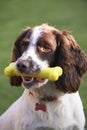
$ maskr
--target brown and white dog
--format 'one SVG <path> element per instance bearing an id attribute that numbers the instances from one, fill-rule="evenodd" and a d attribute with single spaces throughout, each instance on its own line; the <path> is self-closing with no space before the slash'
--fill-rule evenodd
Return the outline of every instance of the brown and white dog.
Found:
<path id="1" fill-rule="evenodd" d="M 63 74 L 59 79 L 58 81 L 54 82 L 49 81 L 46 79 L 37 78 L 21 77 L 14 76 L 10 78 L 10 81 L 11 85 L 17 86 L 21 86 L 22 85 L 25 89 L 24 93 L 23 94 L 0 118 L 0 130 L 55 130 L 84 130 L 85 123 L 85 119 L 83 109 L 83 107 L 78 91 L 83 74 L 87 71 L 87 57 L 83 51 L 80 48 L 72 35 L 65 31 L 60 31 L 53 27 L 46 24 L 42 24 L 42 25 L 34 27 L 35 28 L 26 28 L 22 33 L 17 39 L 14 44 L 13 52 L 12 57 L 12 61 L 16 61 L 16 68 L 22 73 L 28 74 L 32 74 L 37 72 L 41 70 L 42 68 L 50 66 L 52 67 L 57 66 L 61 66 L 63 70 Z"/>

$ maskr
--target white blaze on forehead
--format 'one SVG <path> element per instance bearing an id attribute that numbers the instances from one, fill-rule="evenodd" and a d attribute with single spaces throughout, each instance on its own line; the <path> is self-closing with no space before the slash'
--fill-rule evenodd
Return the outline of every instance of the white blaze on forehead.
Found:
<path id="1" fill-rule="evenodd" d="M 27 52 L 29 53 L 26 53 L 30 56 L 33 56 L 35 54 L 38 40 L 41 36 L 42 34 L 43 29 L 39 26 L 34 28 L 33 27 L 33 31 L 32 34 L 30 38 L 29 47 L 28 45 Z"/>
<path id="2" fill-rule="evenodd" d="M 35 46 L 39 38 L 42 34 L 43 30 L 41 27 L 35 27 L 33 30 L 33 32 L 30 39 L 30 45 L 33 46 L 34 45 Z"/>

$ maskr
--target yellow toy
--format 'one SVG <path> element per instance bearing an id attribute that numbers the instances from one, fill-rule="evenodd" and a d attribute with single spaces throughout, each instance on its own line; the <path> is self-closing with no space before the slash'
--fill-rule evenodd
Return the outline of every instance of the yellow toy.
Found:
<path id="1" fill-rule="evenodd" d="M 11 62 L 13 63 L 10 63 L 8 67 L 5 68 L 4 73 L 6 76 L 26 76 L 39 78 L 48 79 L 52 81 L 54 81 L 58 80 L 58 79 L 62 74 L 63 72 L 61 67 L 57 66 L 58 67 L 55 67 L 51 68 L 53 67 L 48 67 L 43 69 L 39 72 L 35 74 L 29 75 L 30 74 L 25 74 L 18 72 L 16 68 L 15 67 L 15 62 Z"/>

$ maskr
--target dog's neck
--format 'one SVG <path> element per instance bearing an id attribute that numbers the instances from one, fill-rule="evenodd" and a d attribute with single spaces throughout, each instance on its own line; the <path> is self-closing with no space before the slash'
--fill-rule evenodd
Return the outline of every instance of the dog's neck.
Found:
<path id="1" fill-rule="evenodd" d="M 48 102 L 53 102 L 57 100 L 57 96 L 46 96 L 46 95 L 42 98 L 39 97 L 39 98 L 38 102 L 36 102 L 34 107 L 35 109 L 35 111 L 40 111 L 38 110 L 45 112 L 47 111 L 46 104 Z M 30 95 L 34 97 L 33 93 L 31 92 L 29 92 L 29 96 Z"/>
<path id="2" fill-rule="evenodd" d="M 34 90 L 30 89 L 29 88 L 29 92 L 33 94 L 33 96 L 34 96 L 40 100 L 40 99 L 44 101 L 51 101 L 52 96 L 54 98 L 55 96 L 56 98 L 58 93 L 56 87 L 55 88 L 54 84 L 49 82 L 50 83 L 48 83 L 45 85 L 38 88 L 32 89 Z M 53 100 L 53 99 L 52 98 L 52 100 Z"/>
<path id="3" fill-rule="evenodd" d="M 47 111 L 46 104 L 48 103 L 52 104 L 51 103 L 56 101 L 60 99 L 57 98 L 59 98 L 62 93 L 63 92 L 61 92 L 58 90 L 56 88 L 52 83 L 51 85 L 49 84 L 46 85 L 39 88 L 26 90 L 27 92 L 27 98 L 30 97 L 30 101 L 28 101 L 32 103 L 33 101 L 35 103 L 34 106 L 35 111 L 42 110 L 40 111 L 46 112 Z"/>

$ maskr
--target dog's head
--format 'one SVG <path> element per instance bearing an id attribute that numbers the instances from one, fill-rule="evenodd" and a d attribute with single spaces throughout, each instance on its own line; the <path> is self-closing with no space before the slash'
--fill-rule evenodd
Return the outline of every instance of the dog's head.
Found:
<path id="1" fill-rule="evenodd" d="M 26 28 L 18 38 L 15 42 L 14 45 L 12 57 L 12 61 L 16 61 L 16 66 L 19 72 L 20 71 L 22 73 L 31 74 L 35 73 L 39 71 L 43 68 L 49 66 L 53 67 L 59 65 L 57 66 L 61 66 L 63 70 L 63 74 L 59 79 L 58 81 L 54 82 L 56 86 L 56 88 L 64 92 L 69 92 L 69 93 L 77 91 L 79 87 L 81 79 L 83 75 L 87 70 L 87 57 L 77 44 L 75 40 L 72 35 L 65 31 L 60 31 L 53 27 L 46 24 L 42 24 L 42 25 L 34 27 L 35 28 Z M 47 81 L 47 79 L 43 80 L 43 79 L 32 78 L 24 77 L 20 77 L 14 76 L 10 78 L 10 81 L 11 85 L 20 86 L 21 86 L 22 83 L 26 88 L 32 87 L 39 87 L 46 83 Z"/>

